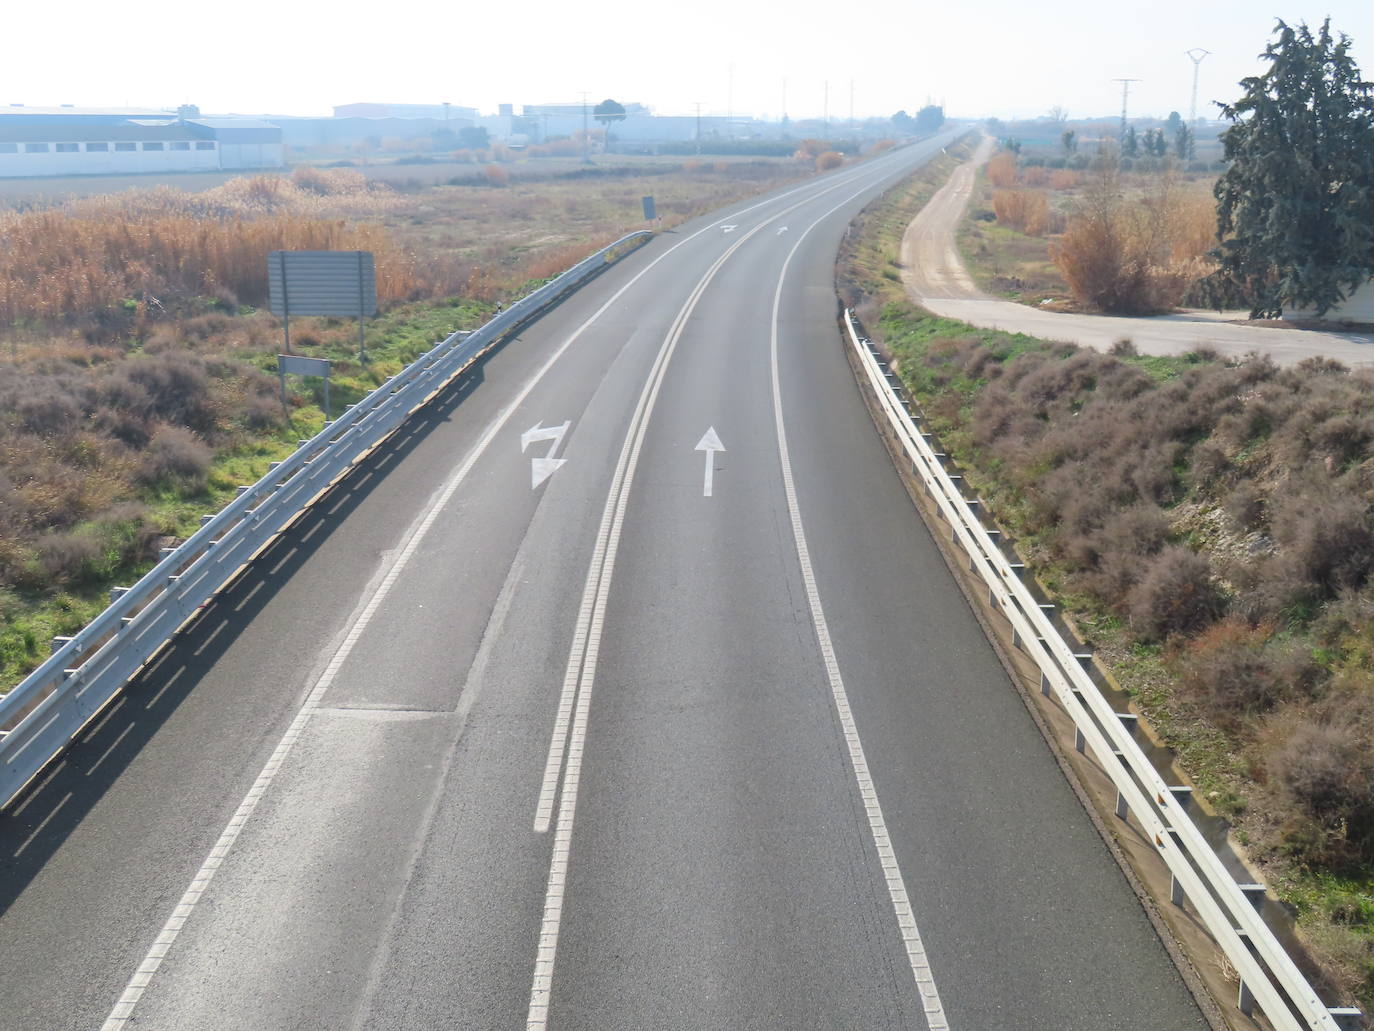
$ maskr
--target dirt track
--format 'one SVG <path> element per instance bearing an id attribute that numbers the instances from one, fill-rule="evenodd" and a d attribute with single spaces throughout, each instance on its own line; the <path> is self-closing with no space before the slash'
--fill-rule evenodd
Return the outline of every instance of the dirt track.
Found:
<path id="1" fill-rule="evenodd" d="M 1206 344 L 1222 354 L 1240 356 L 1253 351 L 1267 353 L 1275 362 L 1287 366 L 1316 355 L 1331 357 L 1351 366 L 1374 364 L 1374 335 L 1353 332 L 1304 330 L 1280 323 L 1273 326 L 1241 323 L 1244 313 L 1191 312 L 1140 318 L 1054 313 L 991 297 L 979 291 L 960 259 L 955 241 L 957 230 L 971 196 L 976 170 L 994 153 L 995 143 L 985 137 L 971 161 L 963 163 L 908 227 L 901 244 L 904 285 L 914 300 L 931 312 L 978 326 L 1028 334 L 1045 339 L 1067 341 L 1105 351 L 1118 340 L 1130 339 L 1142 354 L 1181 354 Z"/>

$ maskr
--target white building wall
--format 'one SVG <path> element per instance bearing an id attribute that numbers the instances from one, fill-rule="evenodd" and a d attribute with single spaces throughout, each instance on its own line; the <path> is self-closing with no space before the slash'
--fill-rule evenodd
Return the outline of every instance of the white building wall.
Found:
<path id="1" fill-rule="evenodd" d="M 285 163 L 284 156 L 284 146 L 280 143 L 236 143 L 220 142 L 220 167 L 224 169 L 246 169 L 283 167 Z"/>
<path id="2" fill-rule="evenodd" d="M 1360 286 L 1341 304 L 1329 310 L 1322 318 L 1327 321 L 1374 324 L 1374 279 Z M 1285 310 L 1283 318 L 1291 320 L 1317 319 L 1316 311 L 1311 309 Z"/>
<path id="3" fill-rule="evenodd" d="M 47 143 L 45 151 L 30 152 L 24 143 L 15 144 L 18 153 L 7 153 L 5 145 L 0 145 L 0 177 L 27 177 L 207 170 L 220 168 L 220 153 L 214 141 L 160 141 L 144 142 L 110 141 L 104 143 L 104 150 L 96 143 L 65 144 Z M 173 149 L 176 143 L 187 143 L 186 149 Z"/>

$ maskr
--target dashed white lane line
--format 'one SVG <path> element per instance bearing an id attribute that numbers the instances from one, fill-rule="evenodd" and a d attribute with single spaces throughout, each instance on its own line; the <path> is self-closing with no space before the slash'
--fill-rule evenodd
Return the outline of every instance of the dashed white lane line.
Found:
<path id="1" fill-rule="evenodd" d="M 535 831 L 547 830 L 563 747 L 559 737 L 567 735 L 566 755 L 540 935 L 527 1018 L 527 1031 L 543 1031 L 547 1024 L 583 755 L 607 600 L 629 495 L 647 427 L 669 363 L 690 316 L 711 280 L 734 252 L 769 223 L 765 221 L 745 234 L 719 257 L 695 287 L 671 325 L 635 409 L 610 488 L 581 605 L 546 773 L 545 786 L 536 816 Z M 570 729 L 566 718 L 575 694 L 576 702 Z"/>
<path id="2" fill-rule="evenodd" d="M 583 756 L 600 642 L 616 553 L 639 452 L 668 363 L 693 309 L 720 268 L 748 239 L 779 218 L 862 177 L 856 176 L 832 185 L 762 221 L 722 254 L 697 284 L 668 332 L 633 414 L 611 486 L 581 604 L 536 816 L 535 831 L 548 830 L 561 769 L 562 778 L 544 907 L 527 1019 L 526 1031 L 545 1031 L 547 1026 Z M 775 298 L 773 331 L 775 403 L 777 395 L 776 374 L 777 303 Z M 869 188 L 868 184 L 826 212 L 817 222 L 823 220 Z M 906 913 L 917 949 L 921 943 L 907 905 Z M 789 253 L 781 274 L 809 232 L 808 228 Z M 897 889 L 905 897 L 895 859 L 891 859 Z M 882 842 L 890 859 L 892 850 L 884 828 Z M 948 1025 L 931 1023 L 931 1031 L 943 1031 Z M 813 581 L 814 613 L 820 612 Z M 838 675 L 832 652 L 828 666 Z M 788 494 L 795 518 L 795 494 Z M 855 732 L 851 752 L 859 743 Z"/>
<path id="3" fill-rule="evenodd" d="M 539 834 L 547 833 L 552 823 L 560 776 L 563 769 L 579 683 L 585 680 L 582 673 L 590 636 L 594 601 L 605 562 L 606 537 L 612 517 L 613 501 L 621 473 L 618 465 L 597 538 L 574 629 L 570 655 L 561 689 L 532 829 Z M 734 250 L 761 228 L 804 204 L 862 178 L 871 177 L 872 168 L 867 168 L 845 180 L 832 183 L 812 197 L 780 211 L 740 239 L 708 271 L 706 280 L 698 283 L 687 304 L 693 306 L 715 271 Z M 619 461 L 624 463 L 634 424 L 664 354 L 662 348 L 651 370 L 637 407 Z M 665 338 L 664 348 L 685 318 L 681 311 Z M 715 227 L 718 222 L 694 233 L 689 240 Z M 800 187 L 782 195 L 779 200 L 806 187 Z M 760 206 L 756 204 L 738 214 Z"/>
<path id="4" fill-rule="evenodd" d="M 822 216 L 800 235 L 782 266 L 774 296 L 771 332 L 771 370 L 774 412 L 781 468 L 792 529 L 805 588 L 834 703 L 887 888 L 930 1031 L 947 1031 L 949 1026 L 903 880 L 849 702 L 822 605 L 809 552 L 797 498 L 784 425 L 779 374 L 779 321 L 783 286 L 791 260 L 813 227 L 827 216 Z"/>

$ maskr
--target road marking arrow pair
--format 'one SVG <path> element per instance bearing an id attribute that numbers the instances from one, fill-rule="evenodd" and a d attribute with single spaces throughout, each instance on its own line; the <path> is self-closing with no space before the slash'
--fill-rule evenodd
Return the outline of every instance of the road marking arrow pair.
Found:
<path id="1" fill-rule="evenodd" d="M 531 459 L 531 489 L 535 489 L 568 460 L 553 457 L 570 426 L 570 419 L 559 426 L 543 427 L 539 422 L 521 435 L 521 452 L 524 453 L 530 444 L 547 440 L 555 441 L 553 446 L 545 457 Z"/>

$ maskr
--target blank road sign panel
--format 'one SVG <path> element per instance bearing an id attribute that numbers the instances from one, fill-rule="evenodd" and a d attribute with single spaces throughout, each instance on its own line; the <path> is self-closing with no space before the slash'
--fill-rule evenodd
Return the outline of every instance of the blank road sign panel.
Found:
<path id="1" fill-rule="evenodd" d="M 364 251 L 273 251 L 268 256 L 270 307 L 273 313 L 282 316 L 311 315 L 355 317 L 375 315 L 377 310 L 375 267 L 372 253 Z"/>
<path id="2" fill-rule="evenodd" d="M 282 355 L 278 354 L 278 367 L 281 372 L 309 376 L 319 376 L 326 377 L 330 375 L 331 364 L 330 360 L 292 355 Z"/>

